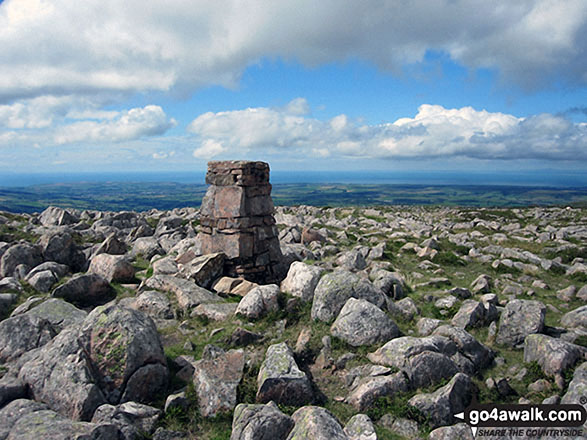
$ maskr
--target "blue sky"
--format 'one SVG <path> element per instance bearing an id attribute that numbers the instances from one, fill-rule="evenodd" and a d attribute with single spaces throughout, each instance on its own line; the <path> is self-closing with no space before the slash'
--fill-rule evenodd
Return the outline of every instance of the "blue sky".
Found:
<path id="1" fill-rule="evenodd" d="M 276 170 L 450 170 L 475 171 L 553 170 L 579 172 L 587 171 L 587 1 L 528 0 L 512 1 L 413 0 L 407 3 L 399 0 L 360 2 L 345 0 L 303 1 L 139 1 L 87 0 L 83 6 L 66 0 L 0 0 L 0 173 L 179 171 L 203 170 L 209 159 L 251 159 L 268 161 Z"/>

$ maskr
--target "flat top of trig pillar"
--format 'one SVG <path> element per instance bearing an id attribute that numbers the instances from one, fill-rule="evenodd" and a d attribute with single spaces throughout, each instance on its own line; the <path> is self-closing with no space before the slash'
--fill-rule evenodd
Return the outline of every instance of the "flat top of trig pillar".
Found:
<path id="1" fill-rule="evenodd" d="M 256 161 L 233 160 L 231 161 L 212 161 L 208 162 L 208 170 L 206 176 L 206 183 L 218 186 L 229 186 L 233 185 L 240 186 L 255 186 L 269 183 L 269 166 L 266 162 Z"/>
<path id="2" fill-rule="evenodd" d="M 225 161 L 208 161 L 208 171 L 213 171 L 217 172 L 240 169 L 241 170 L 249 170 L 260 169 L 262 170 L 269 169 L 268 163 L 260 161 L 233 160 L 232 160 Z"/>

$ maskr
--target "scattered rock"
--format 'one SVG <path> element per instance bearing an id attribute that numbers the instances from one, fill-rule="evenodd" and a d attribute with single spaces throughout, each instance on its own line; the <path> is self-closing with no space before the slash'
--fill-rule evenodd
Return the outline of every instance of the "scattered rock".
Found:
<path id="1" fill-rule="evenodd" d="M 250 291 L 239 303 L 236 309 L 235 313 L 243 316 L 249 319 L 257 319 L 268 313 L 278 311 L 279 309 L 279 304 L 278 300 L 280 292 L 278 286 L 274 284 L 259 286 Z"/>
<path id="2" fill-rule="evenodd" d="M 300 369 L 296 363 L 291 349 L 284 343 L 272 345 L 267 349 L 266 356 L 262 364 L 257 378 L 258 388 L 256 400 L 262 403 L 273 401 L 279 404 L 300 406 L 308 403 L 312 401 L 314 396 L 311 383 L 305 373 Z"/>
<path id="3" fill-rule="evenodd" d="M 380 309 L 368 301 L 361 299 L 349 298 L 336 319 L 332 325 L 330 330 L 332 335 L 341 339 L 353 346 L 370 345 L 379 342 L 387 341 L 398 336 L 400 332 L 396 324 Z"/>
<path id="4" fill-rule="evenodd" d="M 133 282 L 135 275 L 135 269 L 124 256 L 116 255 L 111 255 L 106 253 L 102 253 L 92 258 L 88 270 L 88 274 L 95 274 L 99 275 L 109 282 L 120 282 L 118 283 Z"/>
<path id="5" fill-rule="evenodd" d="M 499 325 L 496 341 L 499 344 L 510 346 L 515 346 L 522 343 L 528 334 L 538 333 L 542 332 L 544 325 L 544 319 L 546 311 L 546 307 L 540 301 L 520 300 L 516 299 L 509 301 L 501 315 Z"/>
<path id="6" fill-rule="evenodd" d="M 320 440 L 348 440 L 348 438 L 339 422 L 327 409 L 315 406 L 306 406 L 296 410 L 292 416 L 295 423 L 294 427 L 287 438 L 289 440 L 307 439 Z"/>
<path id="7" fill-rule="evenodd" d="M 292 429 L 294 425 L 294 420 L 290 417 L 281 412 L 274 402 L 270 402 L 264 405 L 260 404 L 241 404 L 237 405 L 234 411 L 232 426 L 231 440 L 268 439 L 285 440 Z"/>
<path id="8" fill-rule="evenodd" d="M 563 373 L 568 368 L 572 366 L 587 353 L 585 348 L 568 342 L 545 335 L 539 334 L 530 334 L 525 338 L 524 345 L 524 362 L 531 362 L 536 361 L 542 368 L 546 375 L 553 376 Z"/>
<path id="9" fill-rule="evenodd" d="M 319 267 L 306 264 L 302 262 L 293 262 L 290 267 L 286 277 L 281 284 L 281 290 L 292 295 L 300 298 L 304 301 L 309 302 L 313 300 L 315 289 L 324 270 Z"/>
<path id="10" fill-rule="evenodd" d="M 108 281 L 98 274 L 79 274 L 74 276 L 63 284 L 52 291 L 52 296 L 63 299 L 76 305 L 81 307 L 101 305 L 110 301 L 116 297 L 116 292 L 112 287 Z"/>

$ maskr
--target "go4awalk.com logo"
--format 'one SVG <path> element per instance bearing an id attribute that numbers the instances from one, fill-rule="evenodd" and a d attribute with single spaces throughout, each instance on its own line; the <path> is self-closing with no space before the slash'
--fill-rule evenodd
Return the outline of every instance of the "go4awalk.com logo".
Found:
<path id="1" fill-rule="evenodd" d="M 456 418 L 462 420 L 471 426 L 474 437 L 481 427 L 484 431 L 479 431 L 480 437 L 490 427 L 488 435 L 524 435 L 528 436 L 551 435 L 548 431 L 556 431 L 558 436 L 581 436 L 583 424 L 587 421 L 587 412 L 583 406 L 578 404 L 562 404 L 556 405 L 548 404 L 475 404 L 468 407 L 465 411 L 455 415 Z"/>

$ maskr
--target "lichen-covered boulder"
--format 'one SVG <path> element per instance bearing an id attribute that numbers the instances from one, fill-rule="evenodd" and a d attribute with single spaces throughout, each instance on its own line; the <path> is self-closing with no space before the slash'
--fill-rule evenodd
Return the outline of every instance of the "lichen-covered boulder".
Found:
<path id="1" fill-rule="evenodd" d="M 465 440 L 474 440 L 474 437 L 471 428 L 468 424 L 464 423 L 458 423 L 451 426 L 446 426 L 437 428 L 430 432 L 428 440 L 452 440 L 456 439 Z"/>
<path id="2" fill-rule="evenodd" d="M 195 362 L 194 367 L 193 381 L 195 390 L 198 396 L 198 405 L 202 416 L 207 417 L 213 417 L 222 412 L 228 412 L 233 410 L 237 402 L 237 388 L 242 378 L 244 369 L 244 353 L 242 349 L 225 351 L 224 350 L 212 351 L 199 361 Z"/>
<path id="3" fill-rule="evenodd" d="M 396 324 L 379 308 L 366 300 L 361 299 L 349 298 L 331 327 L 330 331 L 332 335 L 341 339 L 353 346 L 369 345 L 374 343 L 388 341 L 398 336 L 400 332 Z"/>
<path id="4" fill-rule="evenodd" d="M 563 373 L 568 368 L 572 366 L 587 353 L 585 348 L 560 339 L 541 334 L 531 334 L 526 337 L 524 343 L 524 362 L 537 362 L 542 368 L 545 374 L 552 376 Z"/>
<path id="5" fill-rule="evenodd" d="M 296 261 L 291 264 L 286 277 L 281 284 L 281 290 L 299 298 L 306 302 L 312 301 L 314 296 L 314 292 L 317 285 L 324 270 L 322 268 Z"/>
<path id="6" fill-rule="evenodd" d="M 23 264 L 28 268 L 27 272 L 29 271 L 43 262 L 43 256 L 39 247 L 28 243 L 18 243 L 8 248 L 2 255 L 0 259 L 0 278 L 5 277 L 14 277 L 17 266 Z"/>
<path id="7" fill-rule="evenodd" d="M 292 416 L 295 423 L 294 427 L 287 438 L 287 440 L 304 440 L 308 439 L 319 440 L 348 440 L 348 436 L 344 433 L 343 428 L 337 419 L 325 408 L 314 406 L 306 406 L 296 410 Z"/>
<path id="8" fill-rule="evenodd" d="M 38 218 L 39 222 L 44 226 L 59 226 L 70 225 L 75 223 L 79 221 L 78 216 L 62 208 L 50 206 L 41 213 Z"/>
<path id="9" fill-rule="evenodd" d="M 582 362 L 575 370 L 571 381 L 568 386 L 567 392 L 562 398 L 560 403 L 565 404 L 582 404 L 587 410 L 587 403 L 584 403 L 584 398 L 587 394 L 587 362 Z"/>
<path id="10" fill-rule="evenodd" d="M 587 328 L 587 304 L 564 314 L 561 318 L 561 325 L 567 328 Z"/>
<path id="11" fill-rule="evenodd" d="M 244 296 L 239 303 L 235 313 L 244 316 L 249 319 L 257 319 L 270 312 L 279 311 L 279 304 L 278 300 L 280 292 L 279 287 L 274 284 L 270 284 L 256 287 Z"/>
<path id="12" fill-rule="evenodd" d="M 215 280 L 222 276 L 224 267 L 225 257 L 224 253 L 219 252 L 200 256 L 194 256 L 194 258 L 187 260 L 179 260 L 183 262 L 178 263 L 179 273 L 186 278 L 194 280 L 196 284 L 207 289 L 210 288 Z"/>
<path id="13" fill-rule="evenodd" d="M 319 320 L 325 322 L 330 322 L 335 319 L 346 302 L 350 298 L 364 299 L 374 304 L 378 307 L 382 308 L 386 305 L 386 300 L 384 294 L 373 286 L 370 282 L 348 271 L 338 270 L 322 277 L 315 289 L 311 312 L 311 316 L 313 320 Z"/>
<path id="14" fill-rule="evenodd" d="M 344 428 L 344 432 L 347 436 L 349 440 L 377 440 L 377 436 L 374 425 L 368 415 L 364 414 L 357 414 L 350 418 Z"/>
<path id="15" fill-rule="evenodd" d="M 41 249 L 43 256 L 46 261 L 52 261 L 66 265 L 76 272 L 83 270 L 86 264 L 86 258 L 82 251 L 77 246 L 71 233 L 66 231 L 60 231 L 58 232 L 50 232 L 41 236 L 38 243 Z"/>
<path id="16" fill-rule="evenodd" d="M 166 359 L 156 327 L 151 318 L 140 312 L 113 305 L 95 308 L 88 316 L 81 327 L 79 338 L 81 346 L 90 358 L 96 378 L 109 403 L 117 403 L 132 400 L 143 403 L 148 403 L 166 388 L 169 374 L 166 363 Z"/>
<path id="17" fill-rule="evenodd" d="M 264 405 L 260 404 L 240 404 L 235 407 L 230 440 L 285 440 L 294 425 L 293 419 L 289 416 L 281 412 L 274 402 L 270 402 Z"/>
<path id="18" fill-rule="evenodd" d="M 530 300 L 520 300 L 516 299 L 508 302 L 500 318 L 498 331 L 496 339 L 496 343 L 508 346 L 515 346 L 522 343 L 528 334 L 539 333 L 543 331 L 546 308 L 544 304 L 538 301 Z"/>
<path id="19" fill-rule="evenodd" d="M 269 346 L 264 360 L 259 371 L 257 379 L 258 389 L 256 397 L 257 402 L 264 403 L 271 401 L 281 404 L 298 406 L 306 404 L 312 401 L 314 396 L 311 383 L 307 376 L 298 366 L 295 361 L 292 350 L 284 342 Z"/>
<path id="20" fill-rule="evenodd" d="M 177 302 L 180 308 L 185 311 L 188 311 L 203 303 L 216 303 L 225 301 L 220 296 L 204 288 L 199 286 L 193 281 L 169 275 L 156 275 L 149 278 L 141 285 L 141 289 L 145 288 L 159 290 L 172 293 L 176 296 Z"/>
<path id="21" fill-rule="evenodd" d="M 397 393 L 404 392 L 409 389 L 409 384 L 408 379 L 405 373 L 401 371 L 391 375 L 369 376 L 362 379 L 357 384 L 346 399 L 346 402 L 354 407 L 357 411 L 365 411 L 371 407 L 378 398 L 388 396 L 392 396 Z"/>
<path id="22" fill-rule="evenodd" d="M 471 402 L 474 390 L 474 384 L 468 375 L 461 373 L 457 373 L 448 384 L 429 394 L 417 394 L 409 400 L 408 404 L 418 409 L 427 416 L 430 424 L 434 428 L 440 426 L 451 424 L 455 422 L 454 415 L 463 411 Z"/>
<path id="23" fill-rule="evenodd" d="M 57 298 L 50 298 L 35 306 L 26 312 L 27 315 L 41 318 L 49 321 L 55 331 L 58 332 L 67 327 L 82 323 L 87 316 L 87 312 L 79 309 L 67 302 Z"/>
<path id="24" fill-rule="evenodd" d="M 58 333 L 48 320 L 32 315 L 25 314 L 11 317 L 0 322 L 0 363 L 4 363 L 16 360 L 26 352 L 46 344 Z"/>

